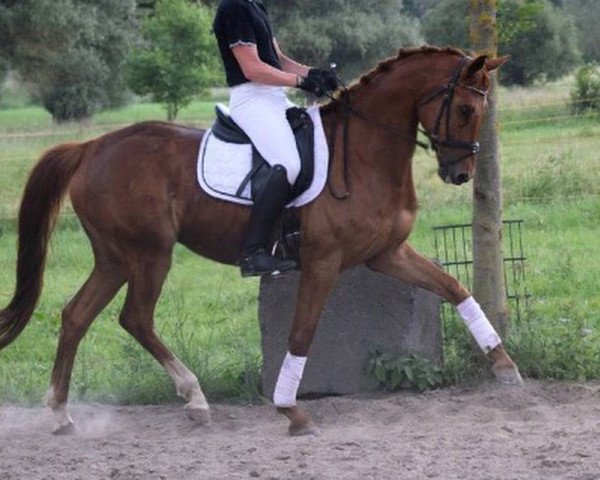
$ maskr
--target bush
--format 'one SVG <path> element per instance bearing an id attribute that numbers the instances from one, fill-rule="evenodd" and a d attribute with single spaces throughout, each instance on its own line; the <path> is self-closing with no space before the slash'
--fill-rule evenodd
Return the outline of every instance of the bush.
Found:
<path id="1" fill-rule="evenodd" d="M 96 111 L 100 109 L 105 99 L 104 86 L 110 73 L 98 58 L 89 56 L 86 51 L 72 51 L 70 56 L 58 59 L 53 68 L 53 80 L 42 87 L 39 95 L 44 107 L 52 116 L 55 121 L 59 123 L 66 121 L 78 121 L 91 117 Z"/>
<path id="2" fill-rule="evenodd" d="M 379 383 L 380 388 L 387 391 L 395 391 L 401 389 L 410 389 L 422 392 L 426 390 L 433 389 L 441 386 L 443 382 L 441 369 L 433 364 L 427 359 L 415 354 L 404 356 L 395 356 L 375 350 L 370 356 L 367 366 L 367 372 L 376 379 Z"/>
<path id="3" fill-rule="evenodd" d="M 571 100 L 572 110 L 576 113 L 582 113 L 588 111 L 600 111 L 600 64 L 594 63 L 590 63 L 579 68 L 576 74 L 576 79 L 575 86 L 571 94 Z"/>
<path id="4" fill-rule="evenodd" d="M 39 99 L 57 122 L 82 119 L 90 116 L 100 108 L 117 106 L 123 102 L 125 89 L 122 73 L 122 64 L 136 33 L 135 0 L 24 0 L 14 3 L 0 12 L 5 17 L 0 19 L 0 44 L 7 43 L 8 47 L 4 53 L 12 70 L 16 71 L 29 87 L 32 94 Z"/>

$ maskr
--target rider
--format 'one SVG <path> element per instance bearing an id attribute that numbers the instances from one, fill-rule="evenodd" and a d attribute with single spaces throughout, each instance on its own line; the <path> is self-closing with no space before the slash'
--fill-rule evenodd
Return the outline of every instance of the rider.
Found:
<path id="1" fill-rule="evenodd" d="M 301 163 L 294 136 L 286 117 L 286 110 L 292 106 L 285 93 L 285 87 L 300 88 L 319 97 L 326 91 L 337 88 L 337 78 L 333 71 L 310 68 L 291 59 L 282 53 L 273 35 L 266 9 L 259 0 L 220 0 L 213 27 L 225 69 L 227 82 L 230 88 L 230 114 L 233 119 L 252 140 L 258 151 L 272 167 L 269 178 L 255 199 L 243 248 L 243 254 L 240 265 L 242 277 L 280 272 L 295 268 L 295 262 L 274 257 L 267 252 L 268 242 L 278 215 L 290 200 L 291 187 L 299 175 Z"/>

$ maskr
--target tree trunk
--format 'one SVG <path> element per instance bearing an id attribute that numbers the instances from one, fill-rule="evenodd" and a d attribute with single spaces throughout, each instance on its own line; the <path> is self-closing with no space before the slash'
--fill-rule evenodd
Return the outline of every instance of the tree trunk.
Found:
<path id="1" fill-rule="evenodd" d="M 473 294 L 500 335 L 506 337 L 508 330 L 509 318 L 503 270 L 502 237 L 502 198 L 500 164 L 500 155 L 498 147 L 496 104 L 497 100 L 495 75 L 493 75 L 492 86 L 488 98 L 489 104 L 480 135 L 481 150 L 479 154 L 473 189 L 473 258 L 474 262 L 473 283 Z M 470 40 L 471 47 L 479 53 L 493 57 L 497 56 L 496 0 L 471 0 Z"/>
<path id="2" fill-rule="evenodd" d="M 179 110 L 179 106 L 175 103 L 168 103 L 166 104 L 167 114 L 167 120 L 170 122 L 174 121 L 177 117 Z"/>

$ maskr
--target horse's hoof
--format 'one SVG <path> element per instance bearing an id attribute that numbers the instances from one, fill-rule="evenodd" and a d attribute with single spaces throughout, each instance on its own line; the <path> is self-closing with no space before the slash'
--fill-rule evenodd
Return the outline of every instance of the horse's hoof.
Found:
<path id="1" fill-rule="evenodd" d="M 290 420 L 290 424 L 288 431 L 291 436 L 305 436 L 307 435 L 318 436 L 319 433 L 316 427 L 306 414 L 296 406 L 292 406 L 290 407 L 277 407 L 277 412 L 286 416 Z"/>
<path id="2" fill-rule="evenodd" d="M 517 367 L 500 368 L 496 368 L 492 367 L 492 370 L 497 381 L 503 384 L 516 386 L 520 386 L 524 383 L 519 371 Z"/>
<path id="3" fill-rule="evenodd" d="M 296 425 L 292 423 L 289 427 L 288 431 L 290 435 L 295 437 L 302 436 L 319 436 L 319 432 L 315 425 L 311 422 L 307 422 L 302 424 Z"/>
<path id="4" fill-rule="evenodd" d="M 188 404 L 184 407 L 189 418 L 195 422 L 201 425 L 211 425 L 211 418 L 210 409 L 192 405 Z"/>
<path id="5" fill-rule="evenodd" d="M 62 425 L 58 424 L 53 427 L 52 432 L 55 435 L 71 435 L 75 434 L 77 430 L 75 426 L 74 422 L 70 421 L 67 423 Z"/>

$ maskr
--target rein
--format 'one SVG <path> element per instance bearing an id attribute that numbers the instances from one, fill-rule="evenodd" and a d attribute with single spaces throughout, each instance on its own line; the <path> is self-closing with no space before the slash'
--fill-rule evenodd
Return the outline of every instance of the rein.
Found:
<path id="1" fill-rule="evenodd" d="M 344 109 L 343 136 L 343 177 L 346 191 L 341 194 L 335 191 L 331 184 L 331 175 L 328 173 L 328 188 L 333 197 L 338 200 L 347 200 L 350 196 L 350 182 L 348 174 L 349 124 L 351 114 L 380 129 L 404 139 L 427 151 L 432 150 L 437 152 L 440 147 L 448 147 L 468 151 L 465 155 L 449 160 L 441 159 L 441 168 L 447 168 L 479 152 L 480 148 L 479 142 L 467 142 L 453 139 L 449 136 L 450 118 L 450 109 L 457 86 L 485 96 L 487 92 L 474 87 L 458 83 L 462 70 L 470 57 L 465 56 L 454 71 L 450 82 L 431 93 L 418 103 L 416 107 L 417 111 L 422 107 L 443 94 L 443 99 L 437 114 L 434 129 L 430 132 L 424 129 L 419 128 L 420 132 L 426 135 L 430 144 L 419 141 L 416 137 L 405 134 L 367 114 L 352 107 L 348 88 L 338 75 L 338 80 L 343 89 L 339 98 L 326 91 L 325 96 L 335 103 L 341 103 Z M 335 120 L 329 137 L 330 153 L 330 159 L 334 159 L 337 128 L 337 120 Z M 439 134 L 441 123 L 445 113 L 446 119 L 446 138 L 440 141 Z M 332 162 L 328 164 L 330 171 Z"/>
<path id="2" fill-rule="evenodd" d="M 328 175 L 328 188 L 333 197 L 338 200 L 344 200 L 350 198 L 350 181 L 348 177 L 349 122 L 351 114 L 366 121 L 370 124 L 389 133 L 400 137 L 411 142 L 427 151 L 430 149 L 430 145 L 420 141 L 415 138 L 397 130 L 369 115 L 355 109 L 351 104 L 348 87 L 338 78 L 343 87 L 340 98 L 335 97 L 329 93 L 324 93 L 328 98 L 337 103 L 343 102 L 344 112 L 345 113 L 343 125 L 343 176 L 346 187 L 344 193 L 340 194 L 335 191 L 331 184 L 331 175 Z M 337 128 L 337 122 L 335 119 L 329 138 L 330 152 L 330 158 L 334 159 Z M 331 161 L 328 166 L 331 168 Z"/>

